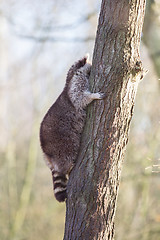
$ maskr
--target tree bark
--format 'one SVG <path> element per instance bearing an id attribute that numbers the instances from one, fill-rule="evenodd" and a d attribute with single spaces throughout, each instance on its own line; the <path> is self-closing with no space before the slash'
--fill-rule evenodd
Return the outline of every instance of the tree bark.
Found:
<path id="1" fill-rule="evenodd" d="M 136 93 L 139 80 L 143 77 L 143 71 L 140 60 L 139 53 L 140 38 L 143 22 L 145 4 L 145 0 L 135 0 L 131 1 L 125 0 L 102 0 L 101 9 L 93 58 L 93 64 L 90 78 L 91 90 L 95 92 L 99 91 L 107 93 L 106 100 L 96 101 L 88 107 L 86 125 L 83 133 L 80 152 L 75 166 L 71 173 L 68 185 L 68 198 L 66 204 L 66 218 L 64 240 L 69 240 L 82 239 L 80 240 L 106 239 L 110 240 L 114 238 L 114 221 L 122 164 L 128 138 L 128 133 L 133 111 Z"/>

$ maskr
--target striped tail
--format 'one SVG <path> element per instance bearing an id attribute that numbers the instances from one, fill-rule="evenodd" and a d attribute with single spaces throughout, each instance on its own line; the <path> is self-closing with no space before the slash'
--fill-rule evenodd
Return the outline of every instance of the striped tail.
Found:
<path id="1" fill-rule="evenodd" d="M 53 185 L 54 193 L 56 200 L 58 200 L 60 202 L 64 202 L 67 197 L 66 188 L 68 180 L 66 175 L 53 170 L 52 173 Z"/>

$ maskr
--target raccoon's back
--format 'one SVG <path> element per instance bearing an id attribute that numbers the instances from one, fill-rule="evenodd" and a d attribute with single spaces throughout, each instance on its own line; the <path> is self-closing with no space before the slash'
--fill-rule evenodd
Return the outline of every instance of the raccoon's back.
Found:
<path id="1" fill-rule="evenodd" d="M 43 151 L 50 156 L 55 156 L 58 151 L 62 152 L 63 151 L 65 155 L 65 149 L 67 153 L 71 153 L 78 150 L 82 131 L 84 126 L 85 118 L 86 114 L 85 110 L 77 111 L 69 100 L 65 93 L 62 93 L 56 101 L 51 107 L 48 111 L 43 120 L 41 124 L 40 131 L 40 138 L 41 146 Z"/>

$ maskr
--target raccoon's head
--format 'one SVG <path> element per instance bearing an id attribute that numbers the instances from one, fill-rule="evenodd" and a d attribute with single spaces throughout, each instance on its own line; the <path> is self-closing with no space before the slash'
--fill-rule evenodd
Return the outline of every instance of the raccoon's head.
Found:
<path id="1" fill-rule="evenodd" d="M 67 84 L 68 84 L 76 72 L 78 70 L 86 64 L 89 64 L 89 54 L 86 54 L 83 58 L 74 63 L 70 68 L 67 74 L 66 83 Z M 87 73 L 90 74 L 90 73 L 91 72 Z"/>

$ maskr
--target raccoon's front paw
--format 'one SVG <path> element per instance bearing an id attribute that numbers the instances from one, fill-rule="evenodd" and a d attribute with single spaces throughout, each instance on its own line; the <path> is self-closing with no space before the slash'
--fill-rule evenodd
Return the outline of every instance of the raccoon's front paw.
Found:
<path id="1" fill-rule="evenodd" d="M 97 97 L 95 99 L 101 100 L 105 98 L 107 95 L 106 93 L 98 92 L 99 93 L 95 93 L 95 97 Z"/>

